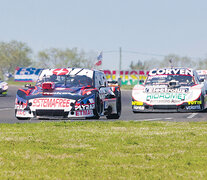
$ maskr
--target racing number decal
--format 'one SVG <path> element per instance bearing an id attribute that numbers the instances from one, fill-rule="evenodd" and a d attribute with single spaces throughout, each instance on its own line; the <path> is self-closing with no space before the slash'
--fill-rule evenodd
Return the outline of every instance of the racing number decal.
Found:
<path id="1" fill-rule="evenodd" d="M 68 73 L 69 71 L 66 69 L 55 69 L 53 72 L 53 74 L 58 75 L 64 75 Z"/>

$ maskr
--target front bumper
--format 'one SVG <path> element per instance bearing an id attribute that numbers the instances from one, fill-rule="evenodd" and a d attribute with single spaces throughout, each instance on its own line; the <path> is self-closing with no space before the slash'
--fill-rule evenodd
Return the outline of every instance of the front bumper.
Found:
<path id="1" fill-rule="evenodd" d="M 0 95 L 4 95 L 3 96 L 7 95 L 7 90 L 4 90 L 0 89 Z"/>
<path id="2" fill-rule="evenodd" d="M 145 103 L 142 104 L 144 105 L 132 105 L 132 111 L 135 112 L 188 112 L 203 111 L 203 107 L 202 104 L 190 104 L 187 102 L 184 103 L 180 105 L 161 105 L 163 104 L 155 105 L 149 105 Z"/>

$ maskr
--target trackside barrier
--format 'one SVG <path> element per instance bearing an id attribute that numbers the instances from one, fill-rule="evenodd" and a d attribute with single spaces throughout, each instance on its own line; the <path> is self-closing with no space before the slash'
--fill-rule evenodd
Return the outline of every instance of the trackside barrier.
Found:
<path id="1" fill-rule="evenodd" d="M 142 82 L 146 79 L 148 72 L 148 71 L 141 70 L 137 70 L 125 71 L 124 70 L 120 71 L 120 73 L 119 75 L 119 71 L 113 70 L 101 70 L 105 73 L 107 80 L 111 80 L 111 81 L 115 80 L 121 82 L 121 85 L 135 85 Z M 29 67 L 28 68 L 24 67 L 17 67 L 15 71 L 14 78 L 15 81 L 30 82 L 34 82 L 37 80 L 40 73 L 42 69 L 35 68 Z"/>

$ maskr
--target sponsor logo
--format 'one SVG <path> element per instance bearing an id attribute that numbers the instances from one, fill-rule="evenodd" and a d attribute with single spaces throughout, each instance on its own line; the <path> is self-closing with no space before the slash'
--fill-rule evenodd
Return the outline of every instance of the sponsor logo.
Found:
<path id="1" fill-rule="evenodd" d="M 50 108 L 63 108 L 70 107 L 70 101 L 69 99 L 59 98 L 40 98 L 36 99 L 33 99 L 32 106 L 33 107 Z"/>
<path id="2" fill-rule="evenodd" d="M 178 88 L 174 89 L 162 88 L 145 88 L 145 92 L 149 92 L 149 93 L 153 92 L 158 93 L 184 93 L 188 91 L 190 89 L 186 88 Z"/>
<path id="3" fill-rule="evenodd" d="M 141 106 L 143 105 L 143 102 L 136 101 L 132 101 L 132 105 Z"/>
<path id="4" fill-rule="evenodd" d="M 93 111 L 91 110 L 81 110 L 83 111 L 78 111 L 74 112 L 76 113 L 76 116 L 84 116 L 93 115 Z"/>
<path id="5" fill-rule="evenodd" d="M 157 75 L 165 75 L 169 74 L 173 75 L 171 74 L 177 75 L 175 74 L 180 75 L 188 75 L 193 76 L 193 71 L 189 69 L 179 69 L 173 68 L 175 69 L 171 68 L 173 69 L 162 69 L 156 70 L 158 69 L 153 70 L 152 69 L 149 73 L 150 76 Z"/>
<path id="6" fill-rule="evenodd" d="M 21 116 L 25 116 L 26 114 L 27 113 L 23 110 L 17 110 L 16 115 Z"/>
<path id="7" fill-rule="evenodd" d="M 201 109 L 200 105 L 195 105 L 193 106 L 186 106 L 186 109 L 189 110 L 197 110 Z"/>
<path id="8" fill-rule="evenodd" d="M 189 100 L 188 105 L 199 105 L 203 103 L 200 101 L 190 101 Z"/>
<path id="9" fill-rule="evenodd" d="M 174 104 L 179 103 L 182 101 L 180 100 L 176 99 L 178 100 L 174 99 L 163 99 L 159 100 L 156 99 L 148 101 L 151 103 L 155 103 L 164 104 L 162 103 L 167 104 L 165 103 L 170 104 Z"/>
<path id="10" fill-rule="evenodd" d="M 75 106 L 75 110 L 83 110 L 94 109 L 95 108 L 95 104 L 86 104 L 82 105 L 77 105 Z"/>
<path id="11" fill-rule="evenodd" d="M 152 99 L 174 99 L 185 100 L 186 94 L 182 93 L 159 93 L 153 94 L 153 93 L 151 94 L 147 94 L 146 100 L 148 101 Z"/>
<path id="12" fill-rule="evenodd" d="M 133 108 L 136 110 L 144 110 L 144 106 L 134 106 Z"/>
<path id="13" fill-rule="evenodd" d="M 69 71 L 66 69 L 55 69 L 53 72 L 53 74 L 58 75 L 64 75 L 68 73 Z"/>
<path id="14" fill-rule="evenodd" d="M 74 93 L 66 92 L 43 92 L 44 95 L 76 95 Z"/>

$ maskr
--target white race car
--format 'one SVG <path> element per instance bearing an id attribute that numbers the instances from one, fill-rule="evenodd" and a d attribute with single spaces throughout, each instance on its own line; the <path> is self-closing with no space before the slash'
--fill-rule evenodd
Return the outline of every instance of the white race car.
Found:
<path id="1" fill-rule="evenodd" d="M 149 72 L 148 76 L 143 85 L 137 85 L 133 88 L 132 93 L 132 109 L 134 113 L 139 112 L 143 112 L 166 111 L 176 111 L 180 112 L 184 111 L 202 111 L 207 108 L 207 104 L 206 102 L 207 98 L 206 94 L 207 92 L 206 83 L 201 81 L 196 71 L 192 69 L 186 68 L 165 68 L 161 69 L 154 69 Z"/>
<path id="2" fill-rule="evenodd" d="M 0 80 L 0 96 L 6 96 L 7 95 L 8 87 L 8 83 L 5 82 Z"/>
<path id="3" fill-rule="evenodd" d="M 105 115 L 107 119 L 118 119 L 121 114 L 121 94 L 120 87 L 115 85 L 109 85 L 103 72 L 96 70 L 92 70 L 81 68 L 64 68 L 62 69 L 46 69 L 42 71 L 35 86 L 27 85 L 28 89 L 20 89 L 17 91 L 15 105 L 15 115 L 17 119 L 21 120 L 25 120 L 33 118 L 36 119 L 59 119 L 78 118 L 99 119 L 100 117 Z"/>

